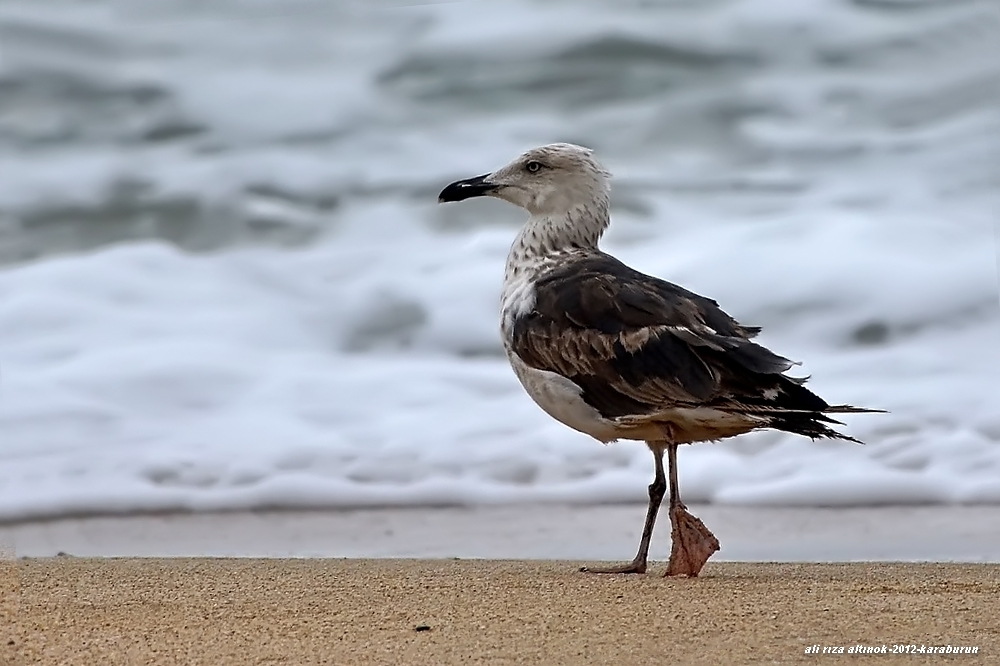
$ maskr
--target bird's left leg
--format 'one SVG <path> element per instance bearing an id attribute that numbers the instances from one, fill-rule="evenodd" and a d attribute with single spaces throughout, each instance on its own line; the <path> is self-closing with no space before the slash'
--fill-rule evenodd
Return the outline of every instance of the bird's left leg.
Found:
<path id="1" fill-rule="evenodd" d="M 720 549 L 719 541 L 698 518 L 689 513 L 680 499 L 677 475 L 677 443 L 670 442 L 667 446 L 669 477 L 669 510 L 672 529 L 672 546 L 670 559 L 666 576 L 678 575 L 697 576 L 711 555 Z"/>
<path id="2" fill-rule="evenodd" d="M 666 481 L 662 462 L 663 448 L 659 443 L 650 443 L 648 444 L 654 455 L 655 467 L 655 474 L 653 483 L 648 486 L 649 500 L 645 522 L 638 550 L 636 555 L 632 562 L 621 566 L 601 568 L 582 567 L 581 571 L 604 574 L 633 573 L 646 573 L 649 546 L 658 511 L 666 489 Z"/>

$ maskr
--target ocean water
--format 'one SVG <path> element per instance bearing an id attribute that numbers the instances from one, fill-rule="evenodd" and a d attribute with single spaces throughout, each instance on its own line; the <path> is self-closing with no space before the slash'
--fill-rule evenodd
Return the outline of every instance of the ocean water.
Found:
<path id="1" fill-rule="evenodd" d="M 640 443 L 599 444 L 550 420 L 524 395 L 502 355 L 496 319 L 503 260 L 524 214 L 493 200 L 438 207 L 435 194 L 450 180 L 490 171 L 532 145 L 566 140 L 591 146 L 614 174 L 613 225 L 603 246 L 631 265 L 709 295 L 744 323 L 765 326 L 762 343 L 803 364 L 812 388 L 829 400 L 889 409 L 889 414 L 851 417 L 845 429 L 867 445 L 763 433 L 683 449 L 680 458 L 682 493 L 688 502 L 822 506 L 1000 502 L 1000 307 L 997 234 L 1000 189 L 1000 10 L 994 2 L 927 0 L 491 1 L 432 4 L 165 0 L 156 3 L 7 0 L 0 7 L 0 520 L 138 511 L 542 502 L 603 503 L 645 500 L 652 458 Z"/>

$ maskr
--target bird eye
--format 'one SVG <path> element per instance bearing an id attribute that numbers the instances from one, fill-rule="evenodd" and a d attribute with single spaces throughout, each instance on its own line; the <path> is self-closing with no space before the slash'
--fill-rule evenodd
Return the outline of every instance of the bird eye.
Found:
<path id="1" fill-rule="evenodd" d="M 528 172 L 532 173 L 536 173 L 540 170 L 542 165 L 537 161 L 528 161 L 525 167 Z"/>

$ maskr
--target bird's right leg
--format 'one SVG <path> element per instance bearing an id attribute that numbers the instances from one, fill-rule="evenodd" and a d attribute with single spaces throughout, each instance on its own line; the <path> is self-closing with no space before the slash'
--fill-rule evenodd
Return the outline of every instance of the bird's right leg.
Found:
<path id="1" fill-rule="evenodd" d="M 677 443 L 670 442 L 667 447 L 670 479 L 670 491 L 669 510 L 672 528 L 672 548 L 666 576 L 685 575 L 692 577 L 698 576 L 704 565 L 714 552 L 721 548 L 717 539 L 701 520 L 689 513 L 680 498 L 677 476 Z"/>
<path id="2" fill-rule="evenodd" d="M 662 460 L 664 450 L 661 446 L 648 444 L 654 455 L 655 465 L 655 474 L 653 483 L 648 486 L 649 502 L 644 526 L 637 554 L 632 562 L 618 567 L 597 568 L 583 567 L 581 571 L 591 573 L 608 574 L 631 573 L 645 573 L 647 568 L 647 559 L 650 542 L 658 511 L 663 499 L 667 486 Z"/>

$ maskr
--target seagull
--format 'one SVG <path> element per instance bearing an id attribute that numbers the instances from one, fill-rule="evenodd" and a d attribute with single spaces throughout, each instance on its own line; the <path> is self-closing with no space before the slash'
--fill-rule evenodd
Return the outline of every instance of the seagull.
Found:
<path id="1" fill-rule="evenodd" d="M 623 566 L 582 569 L 594 573 L 645 573 L 651 536 L 664 493 L 669 488 L 672 547 L 666 575 L 697 576 L 710 556 L 720 548 L 718 540 L 681 502 L 677 477 L 677 448 L 682 444 L 719 440 L 764 428 L 807 436 L 860 441 L 831 429 L 828 424 L 840 424 L 827 414 L 882 411 L 843 405 L 830 405 L 804 386 L 806 379 L 785 375 L 795 363 L 752 341 L 761 328 L 741 325 L 711 300 L 669 282 L 638 272 L 598 248 L 600 239 L 609 225 L 610 174 L 594 157 L 592 149 L 564 142 L 533 148 L 492 173 L 453 182 L 440 191 L 439 204 L 489 195 L 525 209 L 530 216 L 511 246 L 506 262 L 500 307 L 500 328 L 507 357 L 524 390 L 551 418 L 607 444 L 620 439 L 644 441 L 653 454 L 655 469 L 643 531 L 635 559 Z M 663 467 L 663 453 L 667 453 L 669 485 Z"/>

